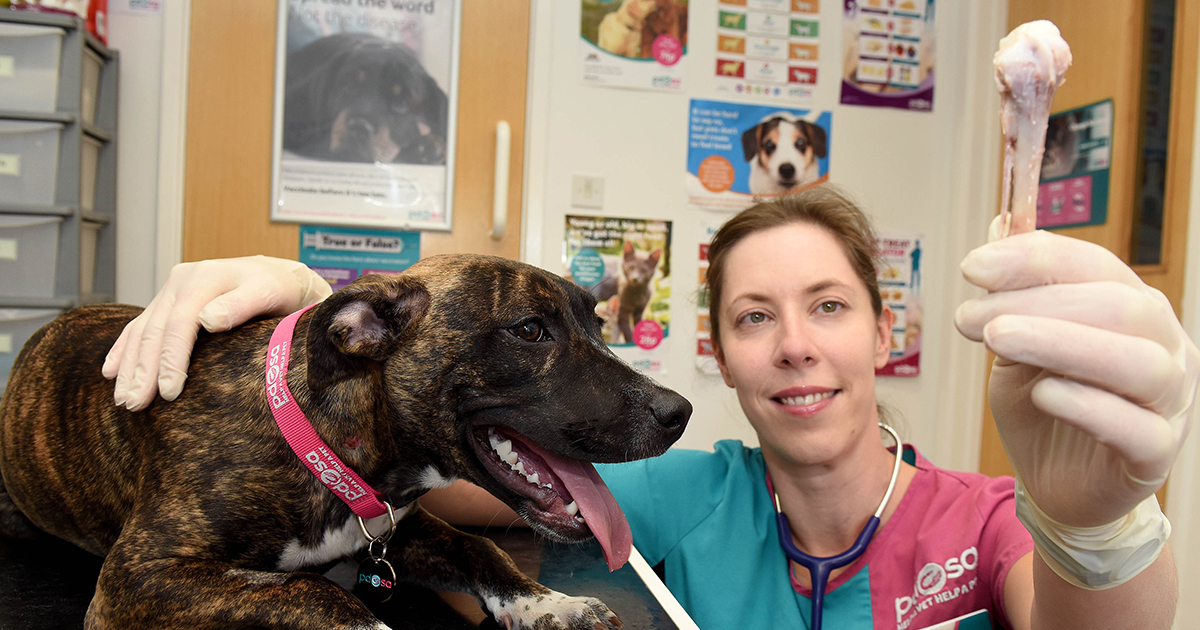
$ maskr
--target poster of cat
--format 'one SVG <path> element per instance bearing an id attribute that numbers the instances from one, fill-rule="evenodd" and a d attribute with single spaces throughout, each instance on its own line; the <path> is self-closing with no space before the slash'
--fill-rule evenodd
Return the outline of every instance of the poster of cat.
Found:
<path id="1" fill-rule="evenodd" d="M 670 263 L 671 221 L 624 218 L 575 216 L 567 215 L 563 276 L 589 290 L 597 300 L 596 311 L 601 320 L 605 340 L 618 355 L 644 373 L 661 373 L 665 371 L 666 344 L 670 331 Z"/>

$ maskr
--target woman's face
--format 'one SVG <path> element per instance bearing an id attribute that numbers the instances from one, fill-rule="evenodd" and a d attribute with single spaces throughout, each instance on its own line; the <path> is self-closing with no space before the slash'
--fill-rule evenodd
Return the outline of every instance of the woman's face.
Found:
<path id="1" fill-rule="evenodd" d="M 893 314 L 887 308 L 876 318 L 867 289 L 852 268 L 838 240 L 823 228 L 798 222 L 749 235 L 727 252 L 719 325 L 721 342 L 716 355 L 725 382 L 736 389 L 740 402 L 764 448 L 797 463 L 817 463 L 831 459 L 850 445 L 877 421 L 874 374 L 889 358 Z"/>

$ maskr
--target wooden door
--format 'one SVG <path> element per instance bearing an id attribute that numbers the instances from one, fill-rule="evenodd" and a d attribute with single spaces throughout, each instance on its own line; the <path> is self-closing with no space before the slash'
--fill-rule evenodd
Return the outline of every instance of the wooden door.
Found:
<path id="1" fill-rule="evenodd" d="M 276 13 L 276 3 L 232 0 L 209 0 L 191 3 L 183 236 L 183 261 L 261 254 L 294 259 L 299 255 L 298 225 L 270 221 L 272 136 Z M 519 257 L 524 150 L 526 78 L 529 46 L 530 0 L 463 0 L 452 232 L 423 232 L 421 240 L 421 256 L 453 252 L 487 253 L 512 258 Z M 490 238 L 495 152 L 495 129 L 498 120 L 507 120 L 511 129 L 508 230 L 502 240 Z"/>
<path id="2" fill-rule="evenodd" d="M 1138 159 L 1142 149 L 1139 132 L 1143 115 L 1143 54 L 1147 34 L 1148 4 L 1145 0 L 1061 0 L 1051 3 L 1040 0 L 1009 0 L 1009 28 L 1036 19 L 1049 19 L 1057 25 L 1072 49 L 1073 63 L 1053 101 L 1053 112 L 1068 110 L 1111 98 L 1114 106 L 1110 191 L 1107 221 L 1103 225 L 1059 230 L 1063 234 L 1101 244 L 1127 262 L 1131 260 L 1134 205 L 1140 193 Z M 1179 313 L 1182 302 L 1196 88 L 1197 39 L 1200 34 L 1200 0 L 1176 0 L 1175 25 L 1166 194 L 1164 205 L 1164 239 L 1162 264 L 1134 267 L 1146 283 L 1164 292 Z M 985 403 L 980 469 L 988 475 L 1013 474 L 1001 444 L 989 407 Z"/>

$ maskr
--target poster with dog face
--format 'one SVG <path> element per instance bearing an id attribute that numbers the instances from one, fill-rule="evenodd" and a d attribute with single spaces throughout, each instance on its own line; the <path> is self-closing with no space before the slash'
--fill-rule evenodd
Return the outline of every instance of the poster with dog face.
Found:
<path id="1" fill-rule="evenodd" d="M 845 104 L 927 111 L 932 111 L 935 80 L 935 0 L 844 0 L 843 57 L 842 85 L 840 102 Z"/>
<path id="2" fill-rule="evenodd" d="M 679 91 L 683 89 L 688 31 L 688 0 L 581 0 L 581 32 L 580 47 L 582 80 L 585 84 L 654 90 Z"/>
<path id="3" fill-rule="evenodd" d="M 879 254 L 877 281 L 883 304 L 890 308 L 895 317 L 892 329 L 891 351 L 887 364 L 875 373 L 880 376 L 917 376 L 920 372 L 920 357 L 922 333 L 923 307 L 921 273 L 922 235 L 913 233 L 880 231 L 876 235 L 876 243 Z"/>
<path id="4" fill-rule="evenodd" d="M 671 221 L 628 218 L 573 216 L 565 217 L 564 277 L 589 290 L 597 300 L 596 314 L 603 320 L 602 331 L 605 340 L 616 354 L 642 372 L 665 373 L 667 341 L 670 331 L 670 267 Z"/>
<path id="5" fill-rule="evenodd" d="M 432 230 L 450 230 L 459 30 L 460 0 L 280 0 L 277 46 L 272 219 L 290 222 Z"/>
<path id="6" fill-rule="evenodd" d="M 719 210 L 741 210 L 759 200 L 802 189 L 827 180 L 831 129 L 831 113 L 812 110 L 781 109 L 777 107 L 693 99 L 690 106 L 688 159 L 685 186 L 689 204 L 695 207 Z"/>

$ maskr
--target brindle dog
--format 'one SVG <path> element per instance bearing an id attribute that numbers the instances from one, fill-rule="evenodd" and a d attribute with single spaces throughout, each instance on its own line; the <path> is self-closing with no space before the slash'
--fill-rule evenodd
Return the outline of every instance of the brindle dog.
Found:
<path id="1" fill-rule="evenodd" d="M 606 512 L 573 512 L 560 465 L 596 474 L 584 461 L 614 462 L 660 455 L 680 436 L 692 410 L 687 400 L 631 369 L 606 348 L 588 291 L 535 267 L 495 257 L 441 256 L 422 260 L 400 276 L 366 275 L 303 315 L 297 325 L 287 378 L 295 399 L 331 450 L 403 513 L 387 551 L 400 582 L 471 593 L 507 627 L 584 628 L 620 626 L 617 616 L 597 599 L 560 595 L 529 579 L 491 541 L 459 532 L 420 508 L 415 498 L 458 477 L 479 484 L 514 507 L 537 531 L 563 542 L 590 538 L 588 520 L 614 517 Z M 316 572 L 306 572 L 363 549 L 367 542 L 354 515 L 293 453 L 268 409 L 264 380 L 268 340 L 279 319 L 254 321 L 228 333 L 201 336 L 194 350 L 187 387 L 175 402 L 157 401 L 142 412 L 129 412 L 112 404 L 113 386 L 100 375 L 105 352 L 138 308 L 105 304 L 72 310 L 36 333 L 20 353 L 0 408 L 0 531 L 29 537 L 45 531 L 106 558 L 86 620 L 87 628 L 386 628 L 355 597 Z M 515 473 L 505 440 L 527 469 Z M 367 521 L 368 530 L 379 531 L 387 516 Z"/>

